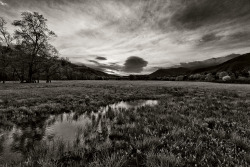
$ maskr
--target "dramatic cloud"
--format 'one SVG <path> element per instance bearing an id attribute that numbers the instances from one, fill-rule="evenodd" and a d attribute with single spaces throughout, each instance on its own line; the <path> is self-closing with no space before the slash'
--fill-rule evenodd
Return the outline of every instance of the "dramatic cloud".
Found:
<path id="1" fill-rule="evenodd" d="M 129 57 L 126 61 L 124 65 L 124 67 L 123 71 L 130 73 L 139 73 L 143 71 L 143 68 L 147 66 L 148 62 L 141 58 L 140 57 L 132 56 L 133 57 Z"/>
<path id="2" fill-rule="evenodd" d="M 240 31 L 242 32 L 237 32 L 229 35 L 229 37 L 228 35 L 229 39 L 235 42 L 235 40 L 238 41 L 238 40 L 243 41 L 249 41 L 250 39 L 250 30 L 249 32 L 245 31 Z"/>
<path id="3" fill-rule="evenodd" d="M 250 1 L 248 0 L 70 0 L 0 0 L 0 16 L 5 18 L 8 23 L 8 28 L 12 33 L 16 27 L 11 26 L 11 22 L 22 17 L 19 15 L 24 11 L 36 11 L 44 15 L 48 20 L 48 27 L 57 33 L 58 37 L 51 42 L 59 51 L 62 57 L 67 57 L 73 62 L 78 62 L 86 65 L 106 72 L 127 75 L 131 73 L 138 72 L 143 74 L 152 72 L 158 68 L 164 68 L 194 61 L 200 61 L 214 57 L 219 57 L 228 55 L 232 53 L 243 53 L 250 52 L 250 48 L 249 44 L 250 40 Z M 145 66 L 140 65 L 130 68 L 124 66 L 131 57 L 135 55 L 148 62 Z"/>
<path id="4" fill-rule="evenodd" d="M 93 60 L 89 60 L 89 62 L 97 64 L 101 64 L 97 61 Z"/>
<path id="5" fill-rule="evenodd" d="M 0 1 L 0 5 L 4 6 L 8 6 L 6 5 L 8 4 L 2 1 Z"/>
<path id="6" fill-rule="evenodd" d="M 202 26 L 210 25 L 213 24 L 218 23 L 222 21 L 224 22 L 228 22 L 235 21 L 235 19 L 243 19 L 250 18 L 249 9 L 250 11 L 250 1 L 248 0 L 214 0 L 191 0 L 187 1 L 184 2 L 186 2 L 184 6 L 177 10 L 174 14 L 172 18 L 172 22 L 176 25 L 185 28 L 192 29 L 196 29 Z"/>
<path id="7" fill-rule="evenodd" d="M 214 33 L 211 33 L 207 34 L 203 36 L 202 37 L 200 41 L 201 45 L 202 44 L 209 42 L 212 42 L 220 40 L 222 37 L 223 36 L 220 36 Z"/>
<path id="8" fill-rule="evenodd" d="M 107 60 L 107 58 L 105 57 L 96 57 L 97 60 Z"/>

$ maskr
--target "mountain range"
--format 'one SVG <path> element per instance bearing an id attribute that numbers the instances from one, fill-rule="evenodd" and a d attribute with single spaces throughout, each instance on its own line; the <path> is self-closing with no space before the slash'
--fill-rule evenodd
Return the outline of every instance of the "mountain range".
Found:
<path id="1" fill-rule="evenodd" d="M 175 68 L 181 67 L 185 68 L 192 69 L 204 68 L 213 66 L 221 64 L 227 61 L 240 56 L 240 54 L 232 54 L 227 56 L 221 57 L 208 59 L 203 61 L 197 61 L 185 63 L 180 63 L 180 65 L 172 67 Z"/>
<path id="2" fill-rule="evenodd" d="M 214 58 L 202 61 L 199 61 L 187 63 L 181 63 L 179 67 L 174 67 L 166 69 L 160 69 L 156 71 L 149 75 L 151 78 L 156 77 L 174 76 L 185 75 L 189 75 L 199 73 L 211 73 L 224 71 L 236 73 L 237 71 L 250 70 L 250 53 L 249 53 L 241 55 L 237 54 L 233 54 L 228 56 L 218 58 Z"/>

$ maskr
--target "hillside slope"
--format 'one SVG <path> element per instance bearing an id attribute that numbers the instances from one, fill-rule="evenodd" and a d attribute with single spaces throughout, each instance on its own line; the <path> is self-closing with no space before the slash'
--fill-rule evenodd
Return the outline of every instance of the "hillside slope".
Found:
<path id="1" fill-rule="evenodd" d="M 213 72 L 222 72 L 220 71 L 234 72 L 246 70 L 250 70 L 250 53 L 248 53 L 243 55 L 242 55 L 238 57 L 232 59 L 219 65 L 213 66 L 207 68 L 203 68 L 197 69 L 192 71 L 192 73 L 196 73 Z"/>
<path id="2" fill-rule="evenodd" d="M 106 73 L 95 69 L 93 69 L 82 64 L 73 64 L 75 63 L 68 62 L 68 67 L 69 65 L 70 69 L 67 73 L 67 79 L 102 79 L 106 78 L 107 79 L 116 78 L 117 76 L 109 74 Z"/>
<path id="3" fill-rule="evenodd" d="M 181 67 L 191 69 L 205 68 L 218 65 L 223 63 L 234 58 L 241 56 L 240 54 L 230 54 L 230 55 L 222 57 L 208 59 L 203 61 L 197 61 L 186 63 L 180 63 L 180 65 L 176 66 L 174 66 L 174 68 Z"/>
<path id="4" fill-rule="evenodd" d="M 190 73 L 191 71 L 190 69 L 179 67 L 181 68 L 174 68 L 164 69 L 160 69 L 149 75 L 150 78 L 159 77 L 172 76 L 185 75 Z"/>
<path id="5" fill-rule="evenodd" d="M 207 67 L 199 68 L 193 68 L 196 66 L 192 66 L 192 68 L 187 68 L 181 67 L 177 68 L 161 69 L 160 69 L 149 75 L 151 78 L 156 77 L 163 77 L 185 75 L 187 75 L 199 73 L 211 73 L 225 71 L 230 72 L 234 72 L 246 70 L 250 70 L 250 53 L 246 53 L 248 54 L 240 55 L 235 55 L 237 54 L 229 55 L 226 59 L 230 57 L 235 57 L 233 58 L 220 64 Z M 209 58 L 207 62 L 211 62 L 211 58 L 210 60 Z M 225 60 L 223 57 L 223 62 Z M 221 62 L 222 60 L 222 59 L 220 60 Z"/>

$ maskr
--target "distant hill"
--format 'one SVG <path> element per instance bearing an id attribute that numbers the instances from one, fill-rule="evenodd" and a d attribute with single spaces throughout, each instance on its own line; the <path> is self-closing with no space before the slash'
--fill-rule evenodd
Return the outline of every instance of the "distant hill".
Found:
<path id="1" fill-rule="evenodd" d="M 151 78 L 156 77 L 172 76 L 187 75 L 198 73 L 207 73 L 212 72 L 210 73 L 224 71 L 233 72 L 246 70 L 250 70 L 250 53 L 242 55 L 233 54 L 225 57 L 220 58 L 216 58 L 205 60 L 206 61 L 196 62 L 186 63 L 185 67 L 172 68 L 166 69 L 160 69 L 153 73 L 149 75 Z M 205 65 L 203 66 L 205 67 L 200 68 L 201 64 Z M 209 66 L 207 65 L 212 64 L 214 65 Z M 223 62 L 219 64 L 216 64 L 220 62 Z"/>
<path id="2" fill-rule="evenodd" d="M 108 74 L 104 72 L 90 68 L 81 63 L 71 63 L 71 65 L 70 65 L 74 70 L 75 71 L 81 73 L 82 76 L 87 77 L 107 77 L 105 78 L 110 77 L 117 77 L 114 75 Z"/>
<path id="3" fill-rule="evenodd" d="M 178 68 L 174 68 L 164 69 L 160 69 L 149 75 L 150 78 L 159 77 L 172 76 L 185 75 L 190 73 L 191 71 L 191 70 L 187 68 L 180 67 Z"/>
<path id="4" fill-rule="evenodd" d="M 196 73 L 213 72 L 222 72 L 220 71 L 234 72 L 246 70 L 250 70 L 250 53 L 248 53 L 243 55 L 242 55 L 232 59 L 223 63 L 218 65 L 205 68 L 196 69 L 192 71 L 192 73 Z"/>
<path id="5" fill-rule="evenodd" d="M 239 54 L 233 54 L 223 57 L 213 58 L 202 61 L 197 61 L 186 63 L 180 63 L 180 65 L 172 67 L 174 68 L 181 67 L 185 68 L 192 69 L 204 68 L 213 66 L 221 64 L 227 61 L 237 57 L 241 55 Z"/>

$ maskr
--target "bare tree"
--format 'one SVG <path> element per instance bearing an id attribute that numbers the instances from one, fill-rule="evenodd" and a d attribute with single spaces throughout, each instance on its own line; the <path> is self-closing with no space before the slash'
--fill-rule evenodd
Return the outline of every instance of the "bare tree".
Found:
<path id="1" fill-rule="evenodd" d="M 22 15 L 22 19 L 20 20 L 15 20 L 12 25 L 19 27 L 19 29 L 15 31 L 15 37 L 19 45 L 22 45 L 23 51 L 27 55 L 28 71 L 28 77 L 27 82 L 32 82 L 33 78 L 32 79 L 33 75 L 37 72 L 36 67 L 36 63 L 39 62 L 40 57 L 49 44 L 50 43 L 48 43 L 51 38 L 56 36 L 54 32 L 48 29 L 46 23 L 47 21 L 43 16 L 36 12 L 32 13 L 28 12 L 24 12 L 20 15 Z"/>

